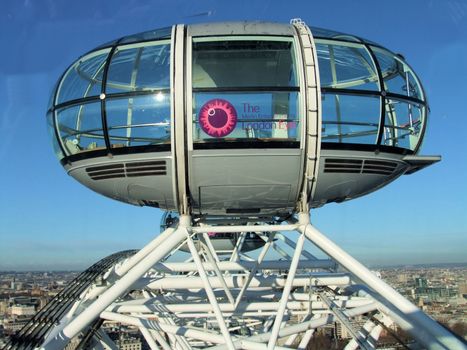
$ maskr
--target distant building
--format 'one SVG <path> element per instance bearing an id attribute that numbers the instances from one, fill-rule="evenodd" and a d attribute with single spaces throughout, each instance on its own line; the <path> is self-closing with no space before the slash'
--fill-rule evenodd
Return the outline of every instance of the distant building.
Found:
<path id="1" fill-rule="evenodd" d="M 408 275 L 404 273 L 401 273 L 401 274 L 397 276 L 397 281 L 400 283 L 406 283 L 408 280 Z"/>
<path id="2" fill-rule="evenodd" d="M 415 287 L 420 288 L 427 288 L 428 286 L 428 282 L 426 278 L 421 277 L 417 277 L 416 279 L 415 277 Z"/>
<path id="3" fill-rule="evenodd" d="M 118 349 L 123 350 L 142 350 L 142 344 L 141 339 L 134 337 L 123 335 L 116 342 Z"/>
<path id="4" fill-rule="evenodd" d="M 463 283 L 459 285 L 459 293 L 463 295 L 463 294 L 467 294 L 467 283 Z"/>
<path id="5" fill-rule="evenodd" d="M 8 301 L 6 300 L 0 300 L 0 315 L 5 314 L 8 308 Z"/>
<path id="6" fill-rule="evenodd" d="M 32 305 L 14 305 L 10 307 L 10 312 L 12 316 L 33 316 L 36 312 L 35 307 Z"/>
<path id="7" fill-rule="evenodd" d="M 339 322 L 335 322 L 335 334 L 338 339 L 348 339 L 352 338 L 352 336 L 348 329 Z M 354 320 L 350 322 L 351 325 L 353 329 L 357 331 L 361 329 L 365 323 L 367 321 L 362 318 L 363 317 L 359 317 Z"/>
<path id="8" fill-rule="evenodd" d="M 83 337 L 77 336 L 71 339 L 71 340 L 66 346 L 64 350 L 73 350 L 77 349 Z"/>
<path id="9" fill-rule="evenodd" d="M 30 317 L 25 317 L 24 316 L 17 318 L 13 319 L 9 319 L 5 320 L 3 324 L 4 330 L 6 334 L 13 334 L 17 332 L 26 325 L 26 324 L 30 319 Z"/>

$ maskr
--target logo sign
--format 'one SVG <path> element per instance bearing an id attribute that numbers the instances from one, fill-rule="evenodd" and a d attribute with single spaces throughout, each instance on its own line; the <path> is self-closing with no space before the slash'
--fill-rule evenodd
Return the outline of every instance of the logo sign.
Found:
<path id="1" fill-rule="evenodd" d="M 201 108 L 199 112 L 199 122 L 203 131 L 210 136 L 215 137 L 224 137 L 230 134 L 235 128 L 237 124 L 237 112 L 231 103 L 223 99 L 212 99 L 205 103 Z"/>

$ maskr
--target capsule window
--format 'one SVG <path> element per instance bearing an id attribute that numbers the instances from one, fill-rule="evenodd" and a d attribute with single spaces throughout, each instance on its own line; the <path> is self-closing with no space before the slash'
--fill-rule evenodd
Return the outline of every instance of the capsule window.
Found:
<path id="1" fill-rule="evenodd" d="M 106 105 L 107 121 L 110 144 L 112 148 L 150 145 L 161 144 L 170 144 L 170 99 L 168 93 L 158 92 L 153 94 L 133 97 L 113 99 L 109 100 Z"/>
<path id="2" fill-rule="evenodd" d="M 47 130 L 52 143 L 53 150 L 57 158 L 60 160 L 64 158 L 64 156 L 57 139 L 55 133 L 53 118 L 53 114 L 52 112 L 48 112 L 46 117 L 47 123 Z"/>
<path id="3" fill-rule="evenodd" d="M 97 96 L 101 93 L 102 85 L 102 78 L 107 57 L 110 49 L 105 49 L 94 52 L 83 57 L 70 67 L 66 73 L 58 89 L 56 105 L 69 101 L 93 96 Z"/>
<path id="4" fill-rule="evenodd" d="M 323 95 L 322 108 L 322 142 L 364 144 L 376 144 L 378 136 L 381 106 L 381 101 L 380 97 L 352 95 L 342 94 L 327 93 Z"/>
<path id="5" fill-rule="evenodd" d="M 193 43 L 192 58 L 193 118 L 193 134 L 194 142 L 271 140 L 278 141 L 299 141 L 299 89 L 296 68 L 293 38 L 253 37 L 246 37 L 195 38 Z"/>
<path id="6" fill-rule="evenodd" d="M 378 61 L 383 79 L 385 90 L 389 92 L 404 96 L 413 97 L 424 101 L 424 98 L 421 87 L 412 69 L 400 58 L 388 51 L 377 47 L 371 47 Z"/>
<path id="7" fill-rule="evenodd" d="M 317 40 L 316 47 L 319 65 L 320 77 L 321 86 L 325 88 L 354 89 L 379 91 L 379 87 L 378 74 L 375 66 L 367 49 L 361 44 L 345 43 L 341 43 L 325 40 Z"/>
<path id="8" fill-rule="evenodd" d="M 383 139 L 383 145 L 405 148 L 415 150 L 419 142 L 421 134 L 425 112 L 425 107 L 419 104 L 396 99 L 387 99 L 385 109 L 385 117 Z"/>
<path id="9" fill-rule="evenodd" d="M 166 40 L 154 43 L 147 43 L 130 45 L 118 47 L 115 51 L 112 57 L 109 68 L 107 80 L 106 93 L 116 93 L 140 91 L 145 91 L 170 87 L 170 42 Z"/>
<path id="10" fill-rule="evenodd" d="M 67 155 L 71 155 L 83 152 L 105 149 L 105 142 L 102 128 L 100 103 L 88 103 L 59 109 L 57 112 L 57 124 L 60 137 L 64 148 Z"/>

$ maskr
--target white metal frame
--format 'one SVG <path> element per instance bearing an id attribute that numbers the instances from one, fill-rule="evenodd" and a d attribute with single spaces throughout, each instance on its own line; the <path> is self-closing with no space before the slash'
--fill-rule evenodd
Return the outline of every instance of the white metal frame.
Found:
<path id="1" fill-rule="evenodd" d="M 100 317 L 104 320 L 117 322 L 137 328 L 152 349 L 192 349 L 209 347 L 213 349 L 303 349 L 312 338 L 314 330 L 339 321 L 353 336 L 346 348 L 354 349 L 358 346 L 365 349 L 374 349 L 382 329 L 368 317 L 362 329 L 353 329 L 350 320 L 354 317 L 369 313 L 386 324 L 394 322 L 412 335 L 414 339 L 428 349 L 461 349 L 465 346 L 445 329 L 418 309 L 365 267 L 346 253 L 310 224 L 308 214 L 301 213 L 296 221 L 281 225 L 258 224 L 254 230 L 267 240 L 259 254 L 236 254 L 237 258 L 232 260 L 234 253 L 218 255 L 210 248 L 212 239 L 205 232 L 251 232 L 252 225 L 220 226 L 193 226 L 189 216 L 182 216 L 178 227 L 169 228 L 132 257 L 110 270 L 105 277 L 106 284 L 95 285 L 86 291 L 44 343 L 43 349 L 62 349 L 74 337 L 87 330 L 90 324 Z M 318 259 L 302 249 L 306 240 L 314 244 L 349 272 L 335 272 L 333 261 Z M 269 255 L 275 254 L 274 245 L 294 246 L 293 258 L 286 261 L 265 260 Z M 190 249 L 190 261 L 164 261 L 168 256 L 173 257 L 185 243 Z M 93 336 L 95 343 L 106 343 L 108 348 L 112 346 L 101 330 Z M 203 244 L 194 245 L 193 239 L 200 240 Z M 287 240 L 278 240 L 275 236 L 284 236 Z M 355 292 L 352 294 L 339 292 L 345 290 Z M 251 261 L 242 258 L 248 255 Z M 135 289 L 142 293 L 131 293 Z"/>

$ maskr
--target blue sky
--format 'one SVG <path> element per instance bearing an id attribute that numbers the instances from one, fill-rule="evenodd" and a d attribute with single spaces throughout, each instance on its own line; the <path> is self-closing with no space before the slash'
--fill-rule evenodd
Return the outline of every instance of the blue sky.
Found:
<path id="1" fill-rule="evenodd" d="M 158 233 L 160 211 L 148 208 L 138 208 L 107 199 L 87 189 L 66 175 L 53 154 L 46 130 L 45 113 L 51 89 L 60 75 L 78 56 L 103 43 L 121 36 L 177 23 L 236 20 L 264 20 L 286 22 L 299 16 L 310 25 L 332 29 L 365 37 L 403 54 L 422 80 L 429 99 L 431 114 L 422 154 L 439 154 L 443 156 L 442 162 L 411 176 L 404 176 L 384 189 L 363 198 L 341 204 L 333 204 L 310 213 L 315 225 L 360 260 L 370 264 L 428 263 L 441 262 L 467 262 L 467 140 L 465 127 L 467 92 L 467 0 L 441 0 L 376 2 L 372 1 L 207 1 L 106 1 L 4 0 L 0 13 L 0 142 L 1 182 L 0 203 L 0 269 L 83 269 L 102 257 L 118 250 L 141 247 Z"/>

